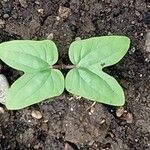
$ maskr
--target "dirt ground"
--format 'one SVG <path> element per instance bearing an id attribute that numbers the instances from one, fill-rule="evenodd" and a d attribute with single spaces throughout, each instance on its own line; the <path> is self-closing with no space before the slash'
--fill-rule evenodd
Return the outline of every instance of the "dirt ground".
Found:
<path id="1" fill-rule="evenodd" d="M 149 0 L 61 0 L 0 0 L 0 42 L 16 39 L 45 39 L 48 37 L 53 38 L 53 40 L 58 46 L 60 57 L 65 64 L 69 63 L 67 52 L 70 44 L 76 37 L 85 38 L 104 35 L 125 35 L 131 38 L 132 44 L 126 56 L 116 65 L 108 68 L 107 72 L 115 77 L 122 86 L 125 92 L 126 100 L 126 104 L 121 108 L 113 107 L 97 103 L 94 107 L 88 110 L 86 109 L 92 104 L 89 100 L 77 97 L 74 97 L 66 92 L 60 96 L 22 110 L 16 111 L 9 111 L 2 105 L 0 105 L 5 111 L 0 113 L 0 150 L 84 150 L 150 150 L 150 62 L 150 39 L 150 5 Z M 11 85 L 21 74 L 20 72 L 10 68 L 2 62 L 0 62 L 2 66 L 0 72 L 6 76 Z M 31 116 L 32 111 L 38 110 L 42 115 L 42 119 L 37 119 Z"/>

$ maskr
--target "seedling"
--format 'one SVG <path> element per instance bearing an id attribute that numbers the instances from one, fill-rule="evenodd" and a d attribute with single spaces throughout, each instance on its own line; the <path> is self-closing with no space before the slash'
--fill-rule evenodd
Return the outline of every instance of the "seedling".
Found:
<path id="1" fill-rule="evenodd" d="M 129 47 L 130 43 L 130 38 L 123 36 L 103 36 L 101 37 L 95 37 L 83 40 L 79 40 L 75 41 L 70 45 L 69 52 L 69 58 L 73 65 L 66 65 L 62 64 L 58 65 L 54 65 L 58 59 L 58 53 L 57 48 L 54 42 L 49 40 L 38 41 L 26 40 L 18 40 L 6 42 L 0 44 L 0 59 L 8 65 L 13 68 L 23 71 L 24 75 L 14 82 L 10 88 L 7 92 L 6 97 L 5 104 L 8 109 L 14 110 L 23 108 L 42 101 L 49 98 L 63 94 L 64 88 L 72 94 L 81 96 L 91 100 L 107 104 L 116 106 L 120 106 L 124 105 L 125 100 L 124 93 L 121 87 L 115 79 L 111 76 L 103 72 L 103 68 L 113 65 L 120 61 L 127 51 Z M 57 69 L 71 69 L 68 73 L 65 79 L 62 73 Z"/>

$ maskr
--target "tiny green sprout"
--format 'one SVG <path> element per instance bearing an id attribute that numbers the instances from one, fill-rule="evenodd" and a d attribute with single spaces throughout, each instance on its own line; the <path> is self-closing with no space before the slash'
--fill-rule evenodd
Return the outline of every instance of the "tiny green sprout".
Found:
<path id="1" fill-rule="evenodd" d="M 24 75 L 14 82 L 7 92 L 6 95 L 5 104 L 8 109 L 15 110 L 24 108 L 42 101 L 46 99 L 61 95 L 64 90 L 64 88 L 72 94 L 81 96 L 91 100 L 99 102 L 110 105 L 118 106 L 122 106 L 125 102 L 125 98 L 123 90 L 116 80 L 111 76 L 104 72 L 103 73 L 103 68 L 113 65 L 120 61 L 126 53 L 129 48 L 130 43 L 130 39 L 125 36 L 102 36 L 100 37 L 95 37 L 83 40 L 77 40 L 73 42 L 70 46 L 69 51 L 69 58 L 73 65 L 65 65 L 63 64 L 55 65 L 58 59 L 58 51 L 56 46 L 54 42 L 50 40 L 37 41 L 29 40 L 17 40 L 5 42 L 0 44 L 0 59 L 4 62 L 11 67 L 24 72 Z M 62 73 L 59 69 L 71 69 L 68 73 L 65 79 Z"/>

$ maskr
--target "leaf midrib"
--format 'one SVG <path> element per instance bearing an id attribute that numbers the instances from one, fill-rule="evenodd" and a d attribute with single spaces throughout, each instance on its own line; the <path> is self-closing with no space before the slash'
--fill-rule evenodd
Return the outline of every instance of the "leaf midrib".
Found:
<path id="1" fill-rule="evenodd" d="M 26 57 L 31 56 L 33 57 L 34 60 L 34 58 L 40 61 L 42 61 L 46 64 L 51 65 L 53 65 L 48 63 L 48 62 L 41 58 L 32 54 L 30 54 L 23 52 L 18 51 L 14 51 L 6 50 L 9 51 L 11 53 L 17 53 L 18 55 L 18 53 L 28 56 Z"/>
<path id="2" fill-rule="evenodd" d="M 110 58 L 110 57 L 114 57 L 113 56 L 118 54 L 119 52 L 118 50 L 117 52 L 107 56 L 108 57 L 101 59 L 103 60 L 99 60 L 95 62 L 92 64 L 88 65 L 89 66 L 91 66 L 98 63 L 101 64 L 101 63 L 105 63 L 105 66 L 104 64 L 103 68 L 109 66 L 114 65 L 115 63 L 109 64 L 106 62 L 101 62 L 103 61 Z M 83 65 L 84 65 L 84 63 L 85 61 L 83 60 L 87 58 L 85 57 L 89 57 L 88 56 L 92 51 L 93 53 L 93 50 L 83 58 L 81 59 L 77 65 L 80 65 L 78 66 Z M 116 63 L 120 60 L 121 58 L 118 60 L 117 61 Z M 87 65 L 86 65 L 85 65 L 86 68 Z"/>
<path id="3" fill-rule="evenodd" d="M 97 77 L 102 79 L 108 86 L 110 90 L 114 93 L 116 92 L 109 86 L 109 85 L 106 81 L 94 72 L 92 71 L 88 68 L 81 67 L 84 69 L 86 69 L 90 72 L 97 76 Z M 81 76 L 78 70 L 77 68 L 77 70 L 81 78 L 87 83 Z M 91 87 L 89 83 L 88 85 Z M 99 92 L 97 90 L 94 91 Z M 116 94 L 118 95 L 117 92 Z M 80 69 L 80 68 L 79 67 L 79 69 Z M 102 70 L 102 72 L 103 72 L 103 71 Z M 93 88 L 92 87 L 92 89 L 93 89 Z"/>
<path id="4" fill-rule="evenodd" d="M 50 77 L 51 73 L 48 74 L 45 80 L 43 79 L 43 82 L 41 84 L 40 88 L 38 86 L 37 89 L 32 93 L 33 94 L 25 98 L 24 101 L 26 101 L 26 99 L 28 99 L 29 97 L 35 94 L 37 92 L 44 86 L 49 77 Z M 33 78 L 32 79 L 33 79 Z M 37 90 L 38 89 L 38 90 Z"/>
<path id="5" fill-rule="evenodd" d="M 33 68 L 27 65 L 20 63 L 19 63 L 13 59 L 8 59 L 7 57 L 7 60 L 14 61 L 16 63 L 20 64 L 20 65 L 28 67 L 30 70 L 35 70 L 35 71 L 29 72 L 23 69 L 19 69 L 22 71 L 26 73 L 31 74 L 35 72 L 36 71 L 36 73 L 42 71 L 47 70 L 51 67 L 49 66 L 46 67 L 46 66 L 42 68 Z"/>

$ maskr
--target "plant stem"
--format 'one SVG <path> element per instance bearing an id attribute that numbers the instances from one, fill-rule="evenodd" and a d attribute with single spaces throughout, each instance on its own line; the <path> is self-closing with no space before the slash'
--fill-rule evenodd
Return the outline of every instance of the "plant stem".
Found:
<path id="1" fill-rule="evenodd" d="M 74 65 L 69 65 L 62 64 L 58 65 L 53 65 L 52 68 L 55 69 L 71 69 L 77 67 Z"/>

